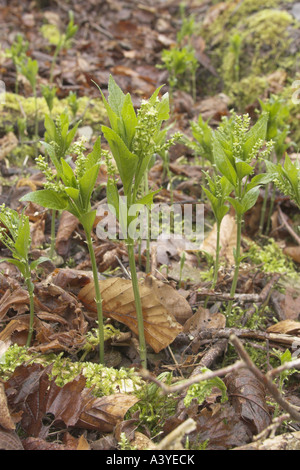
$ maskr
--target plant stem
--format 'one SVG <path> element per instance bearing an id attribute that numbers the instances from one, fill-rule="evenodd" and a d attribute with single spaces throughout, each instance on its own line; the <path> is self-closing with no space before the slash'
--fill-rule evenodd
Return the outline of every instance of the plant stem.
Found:
<path id="1" fill-rule="evenodd" d="M 34 94 L 35 112 L 35 149 L 35 157 L 37 157 L 38 151 L 38 112 L 37 99 L 37 95 L 36 88 L 34 88 Z"/>
<path id="2" fill-rule="evenodd" d="M 214 290 L 217 283 L 218 278 L 219 262 L 220 244 L 220 230 L 221 224 L 218 220 L 217 223 L 217 233 L 216 250 L 216 254 L 215 265 L 213 282 L 212 287 Z"/>
<path id="3" fill-rule="evenodd" d="M 266 210 L 268 197 L 269 189 L 269 185 L 268 183 L 265 187 L 265 193 L 264 198 L 261 215 L 259 229 L 259 234 L 262 234 L 264 225 L 265 217 Z"/>
<path id="4" fill-rule="evenodd" d="M 26 268 L 26 277 L 25 281 L 28 291 L 30 303 L 30 316 L 28 334 L 26 345 L 26 348 L 30 346 L 34 329 L 34 292 L 34 288 L 31 279 L 31 274 L 30 269 L 28 264 Z"/>
<path id="5" fill-rule="evenodd" d="M 240 261 L 241 236 L 242 230 L 242 216 L 237 216 L 237 241 L 236 245 L 235 262 L 235 270 L 231 288 L 230 295 L 231 299 L 235 295 L 238 278 L 239 273 Z M 227 315 L 228 317 L 231 312 L 232 307 L 233 303 L 233 300 L 232 300 L 228 302 L 227 311 Z"/>
<path id="6" fill-rule="evenodd" d="M 99 341 L 99 360 L 100 364 L 104 364 L 104 327 L 103 322 L 102 301 L 98 276 L 98 272 L 95 254 L 90 233 L 85 230 L 86 239 L 92 266 L 93 277 L 95 290 L 95 299 L 97 310 L 98 325 Z"/>
<path id="7" fill-rule="evenodd" d="M 55 248 L 55 227 L 56 211 L 57 210 L 53 209 L 51 215 L 51 240 L 50 251 L 49 256 L 51 260 L 53 260 Z"/>
<path id="8" fill-rule="evenodd" d="M 266 234 L 268 234 L 270 229 L 271 217 L 272 216 L 275 199 L 276 193 L 274 186 L 272 184 L 272 191 L 270 207 L 268 212 L 268 216 L 266 230 Z"/>
<path id="9" fill-rule="evenodd" d="M 129 262 L 131 274 L 132 286 L 134 295 L 138 326 L 139 345 L 140 353 L 140 357 L 142 365 L 146 370 L 147 367 L 147 355 L 145 338 L 144 331 L 144 327 L 142 307 L 137 276 L 136 269 L 134 251 L 134 244 L 133 240 L 129 239 L 126 241 L 128 252 Z"/>
<path id="10" fill-rule="evenodd" d="M 61 45 L 61 40 L 60 40 L 56 47 L 52 60 L 50 72 L 50 84 L 54 83 L 53 82 L 53 78 L 54 70 L 57 58 L 62 46 Z"/>

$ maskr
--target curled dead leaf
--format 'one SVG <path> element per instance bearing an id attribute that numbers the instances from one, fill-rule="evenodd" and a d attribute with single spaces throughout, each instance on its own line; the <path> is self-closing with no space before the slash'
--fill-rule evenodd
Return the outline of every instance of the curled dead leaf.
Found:
<path id="1" fill-rule="evenodd" d="M 156 353 L 167 347 L 177 336 L 182 330 L 182 326 L 176 322 L 173 316 L 159 301 L 153 293 L 153 289 L 142 283 L 139 287 L 141 299 L 144 321 L 145 338 L 147 343 L 153 348 Z M 138 336 L 138 328 L 134 297 L 131 280 L 119 278 L 111 278 L 99 282 L 102 299 L 103 314 L 107 317 L 114 319 L 126 325 Z M 89 283 L 79 292 L 78 297 L 83 304 L 92 311 L 96 313 L 95 294 L 94 283 Z"/>
<path id="2" fill-rule="evenodd" d="M 222 221 L 220 231 L 220 244 L 221 248 L 220 252 L 220 256 L 226 259 L 230 264 L 234 264 L 234 259 L 233 250 L 236 246 L 237 230 L 236 222 L 234 217 L 229 214 L 226 214 Z M 201 245 L 200 249 L 208 253 L 215 258 L 216 252 L 217 228 L 216 224 L 214 224 L 213 229 L 206 238 Z"/>
<path id="3" fill-rule="evenodd" d="M 287 334 L 295 336 L 300 336 L 300 322 L 289 319 L 278 322 L 267 329 L 267 332 L 272 333 L 274 333 Z"/>

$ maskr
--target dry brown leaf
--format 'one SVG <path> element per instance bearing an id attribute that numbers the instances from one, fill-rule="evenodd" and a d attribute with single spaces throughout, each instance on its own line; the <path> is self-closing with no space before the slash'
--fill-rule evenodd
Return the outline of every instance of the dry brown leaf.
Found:
<path id="1" fill-rule="evenodd" d="M 221 248 L 220 253 L 220 257 L 224 257 L 230 264 L 234 264 L 234 259 L 233 250 L 236 246 L 237 232 L 237 228 L 235 218 L 229 214 L 226 214 L 222 221 L 220 231 L 220 244 Z M 201 245 L 200 249 L 208 253 L 215 258 L 216 252 L 217 227 L 214 223 L 213 229 L 206 238 Z"/>
<path id="2" fill-rule="evenodd" d="M 12 132 L 7 133 L 4 137 L 0 139 L 0 160 L 4 159 L 12 150 L 18 146 L 18 140 L 14 133 Z"/>
<path id="3" fill-rule="evenodd" d="M 184 325 L 184 332 L 192 334 L 195 337 L 199 331 L 206 329 L 221 329 L 225 328 L 226 324 L 226 317 L 222 314 L 219 313 L 211 314 L 209 310 L 204 308 L 200 306 L 193 316 L 189 319 L 188 319 Z"/>
<path id="4" fill-rule="evenodd" d="M 153 348 L 156 353 L 167 347 L 177 336 L 182 330 L 181 325 L 175 321 L 173 316 L 157 299 L 153 294 L 153 290 L 142 283 L 140 290 L 144 321 L 145 339 L 148 344 Z M 134 297 L 131 281 L 120 278 L 111 278 L 99 282 L 102 298 L 103 315 L 114 319 L 126 325 L 138 336 L 138 328 Z M 95 295 L 94 283 L 89 283 L 79 292 L 78 297 L 83 304 L 91 310 L 96 312 Z"/>
<path id="5" fill-rule="evenodd" d="M 155 450 L 156 448 L 156 446 L 147 436 L 140 432 L 135 432 L 135 438 L 130 442 L 131 446 L 138 448 L 136 449 L 139 450 Z"/>
<path id="6" fill-rule="evenodd" d="M 23 411 L 21 424 L 26 433 L 34 437 L 47 438 L 50 426 L 61 427 L 59 426 L 75 427 L 83 429 L 96 430 L 102 432 L 111 432 L 119 421 L 123 419 L 126 413 L 138 400 L 137 396 L 119 393 L 99 398 L 94 397 L 91 390 L 85 387 L 86 379 L 81 373 L 75 379 L 61 387 L 56 384 L 54 379 L 49 379 L 52 366 L 44 367 L 36 363 L 31 365 L 22 365 L 17 368 L 5 385 L 9 406 L 16 412 Z M 48 414 L 53 415 L 53 420 L 48 422 L 43 419 Z"/>
<path id="7" fill-rule="evenodd" d="M 66 211 L 63 211 L 60 218 L 59 225 L 56 236 L 56 241 L 55 246 L 56 250 L 59 255 L 64 256 L 68 253 L 73 233 L 78 226 L 79 223 L 77 218 L 73 215 Z"/>
<path id="8" fill-rule="evenodd" d="M 300 322 L 288 319 L 279 322 L 271 326 L 267 329 L 267 332 L 272 333 L 286 334 L 294 336 L 300 335 Z"/>
<path id="9" fill-rule="evenodd" d="M 14 430 L 15 429 L 15 425 L 12 419 L 8 408 L 6 396 L 4 386 L 1 382 L 0 385 L 0 426 L 2 426 L 5 430 L 10 431 Z"/>
<path id="10" fill-rule="evenodd" d="M 168 312 L 172 314 L 179 323 L 184 324 L 186 320 L 192 316 L 192 308 L 184 297 L 170 285 L 156 279 L 152 276 L 148 276 L 145 280 L 145 285 L 151 289 L 152 289 L 158 301 L 166 308 Z"/>
<path id="11" fill-rule="evenodd" d="M 284 254 L 292 258 L 294 262 L 300 263 L 300 246 L 288 246 L 290 247 L 286 247 L 283 251 Z"/>

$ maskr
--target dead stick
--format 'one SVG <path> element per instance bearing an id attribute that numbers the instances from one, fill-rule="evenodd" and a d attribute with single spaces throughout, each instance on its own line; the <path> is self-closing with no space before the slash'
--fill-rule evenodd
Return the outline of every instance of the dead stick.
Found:
<path id="1" fill-rule="evenodd" d="M 293 420 L 300 422 L 300 410 L 289 403 L 285 400 L 276 385 L 271 381 L 267 375 L 265 375 L 257 368 L 244 348 L 241 342 L 235 335 L 230 335 L 230 341 L 233 345 L 243 361 L 247 367 L 260 382 L 264 384 L 265 387 L 273 397 L 278 404 L 290 415 Z"/>

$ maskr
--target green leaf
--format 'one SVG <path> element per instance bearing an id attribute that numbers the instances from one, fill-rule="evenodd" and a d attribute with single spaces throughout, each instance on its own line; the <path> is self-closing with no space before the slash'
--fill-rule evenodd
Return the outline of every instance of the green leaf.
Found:
<path id="1" fill-rule="evenodd" d="M 258 198 L 260 190 L 259 187 L 256 187 L 251 189 L 243 196 L 242 201 L 243 209 L 244 213 L 251 209 L 255 204 Z"/>
<path id="2" fill-rule="evenodd" d="M 108 91 L 109 93 L 108 102 L 111 108 L 117 116 L 121 117 L 121 113 L 123 106 L 125 98 L 125 95 L 121 89 L 116 83 L 112 76 L 113 75 L 110 75 L 108 85 Z"/>
<path id="3" fill-rule="evenodd" d="M 125 97 L 124 103 L 121 112 L 121 120 L 119 124 L 122 124 L 118 127 L 121 127 L 120 132 L 122 133 L 118 135 L 120 135 L 128 148 L 129 150 L 131 147 L 132 141 L 136 131 L 137 118 L 132 102 L 129 92 Z"/>
<path id="4" fill-rule="evenodd" d="M 26 275 L 26 267 L 25 263 L 19 260 L 11 258 L 2 258 L 0 261 L 0 263 L 7 262 L 14 265 L 18 268 L 24 278 Z"/>
<path id="5" fill-rule="evenodd" d="M 92 228 L 93 230 L 93 226 L 96 216 L 96 210 L 92 210 L 94 211 L 90 211 L 82 215 L 79 219 L 79 220 L 82 225 L 84 229 L 87 234 L 91 234 Z"/>
<path id="6" fill-rule="evenodd" d="M 106 126 L 102 126 L 102 131 L 105 137 L 109 144 L 111 150 L 116 162 L 121 179 L 123 184 L 124 190 L 124 194 L 127 195 L 132 184 L 136 169 L 138 157 L 134 154 L 128 149 L 123 141 L 115 131 L 111 129 Z"/>
<path id="7" fill-rule="evenodd" d="M 23 215 L 22 214 L 21 224 L 20 222 L 17 238 L 15 242 L 15 249 L 18 254 L 21 258 L 25 259 L 28 257 L 28 253 L 30 245 L 30 231 L 29 218 Z"/>
<path id="8" fill-rule="evenodd" d="M 93 167 L 89 168 L 79 180 L 79 184 L 82 203 L 85 210 L 87 210 L 90 204 L 91 194 L 94 189 L 97 178 L 99 171 L 100 166 L 97 162 Z"/>
<path id="9" fill-rule="evenodd" d="M 80 194 L 80 190 L 77 188 L 71 187 L 67 187 L 66 186 L 65 191 L 70 198 L 76 203 L 78 203 L 79 198 Z"/>
<path id="10" fill-rule="evenodd" d="M 26 202 L 32 202 L 49 209 L 59 210 L 63 210 L 67 208 L 68 202 L 66 195 L 59 194 L 52 190 L 48 189 L 43 189 L 45 190 L 40 190 L 29 193 L 22 197 L 19 201 Z"/>
<path id="11" fill-rule="evenodd" d="M 227 199 L 231 204 L 235 210 L 235 211 L 238 216 L 242 216 L 245 211 L 243 206 L 237 199 L 230 197 L 227 198 Z"/>
<path id="12" fill-rule="evenodd" d="M 140 199 L 136 201 L 137 204 L 148 205 L 153 203 L 153 199 L 155 195 L 161 191 L 161 189 L 154 191 L 149 193 Z"/>
<path id="13" fill-rule="evenodd" d="M 42 256 L 40 257 L 36 260 L 33 261 L 30 265 L 30 269 L 32 270 L 36 269 L 37 266 L 42 263 L 49 261 L 52 261 L 47 257 Z"/>
<path id="14" fill-rule="evenodd" d="M 218 134 L 216 133 L 213 139 L 213 144 L 214 160 L 217 167 L 223 176 L 225 176 L 231 184 L 235 187 L 237 182 L 237 175 L 235 170 L 229 159 L 226 154 L 218 138 Z"/>
<path id="15" fill-rule="evenodd" d="M 106 192 L 108 204 L 115 208 L 116 216 L 119 220 L 119 195 L 115 180 L 111 178 L 109 178 L 107 182 Z"/>
<path id="16" fill-rule="evenodd" d="M 65 185 L 68 186 L 76 187 L 76 179 L 73 170 L 69 164 L 62 158 L 61 159 L 61 164 L 62 170 L 61 177 Z"/>
<path id="17" fill-rule="evenodd" d="M 252 178 L 251 182 L 247 184 L 246 188 L 246 192 L 247 192 L 251 189 L 257 186 L 264 185 L 269 183 L 273 181 L 274 177 L 274 175 L 270 173 L 266 173 L 258 175 L 257 175 Z"/>
<path id="18" fill-rule="evenodd" d="M 236 169 L 237 175 L 239 180 L 242 180 L 244 177 L 249 175 L 252 174 L 254 170 L 252 166 L 247 163 L 243 161 L 237 161 L 236 164 Z"/>

